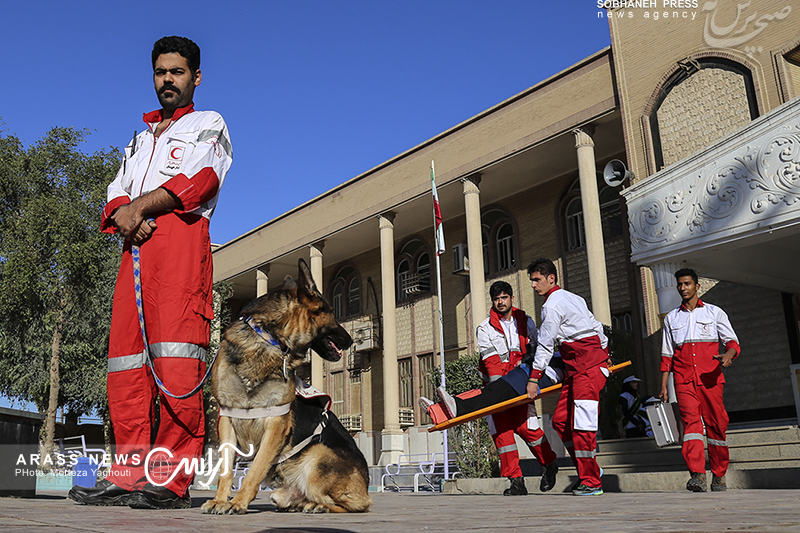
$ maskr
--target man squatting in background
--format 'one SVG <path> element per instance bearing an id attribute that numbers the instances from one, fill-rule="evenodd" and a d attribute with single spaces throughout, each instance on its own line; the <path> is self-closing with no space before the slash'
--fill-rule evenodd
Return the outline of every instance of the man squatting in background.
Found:
<path id="1" fill-rule="evenodd" d="M 147 362 L 135 298 L 131 244 L 139 245 L 144 317 L 150 352 L 156 371 L 169 391 L 178 395 L 186 393 L 203 378 L 213 310 L 212 303 L 212 262 L 208 224 L 218 200 L 219 190 L 233 159 L 226 123 L 217 112 L 193 110 L 193 92 L 201 81 L 199 46 L 187 38 L 172 36 L 157 40 L 152 51 L 153 80 L 161 109 L 143 115 L 147 128 L 126 147 L 122 166 L 108 189 L 108 202 L 102 214 L 101 230 L 110 233 L 118 231 L 126 238 L 115 290 L 109 347 L 108 374 L 109 409 L 117 445 L 115 457 L 128 456 L 126 464 L 115 463 L 108 477 L 91 488 L 73 487 L 68 497 L 87 505 L 128 505 L 134 508 L 183 508 L 191 506 L 188 491 L 194 475 L 180 470 L 171 481 L 153 479 L 158 485 L 147 482 L 145 460 L 152 448 L 167 448 L 174 457 L 159 474 L 168 479 L 182 458 L 197 458 L 202 452 L 205 428 L 201 393 L 182 400 L 161 395 L 158 434 L 150 436 L 155 417 L 154 402 L 158 390 Z M 140 457 L 138 464 L 132 461 L 134 454 Z"/>
<path id="2" fill-rule="evenodd" d="M 687 268 L 676 271 L 677 288 L 682 300 L 681 305 L 667 314 L 664 320 L 661 357 L 662 387 L 660 396 L 663 401 L 668 401 L 668 373 L 673 372 L 676 396 L 684 431 L 682 453 L 691 476 L 687 484 L 687 491 L 706 492 L 706 478 L 703 427 L 707 435 L 709 460 L 713 476 L 711 487 L 712 491 L 723 491 L 727 489 L 725 478 L 729 462 L 729 454 L 726 435 L 729 419 L 723 400 L 724 377 L 721 367 L 729 367 L 740 351 L 737 337 L 725 312 L 717 306 L 703 302 L 698 296 L 699 285 L 696 271 Z M 719 343 L 724 343 L 726 353 L 719 354 Z"/>
<path id="3" fill-rule="evenodd" d="M 523 311 L 513 307 L 513 289 L 506 281 L 495 281 L 489 291 L 492 302 L 489 317 L 477 327 L 477 337 L 481 358 L 478 370 L 485 387 L 463 393 L 453 397 L 440 387 L 438 392 L 443 401 L 436 405 L 425 397 L 420 398 L 420 403 L 428 412 L 435 424 L 465 414 L 526 394 L 527 381 L 531 371 L 530 363 L 537 343 L 537 329 L 532 318 Z M 527 490 L 519 463 L 519 455 L 514 434 L 518 434 L 528 445 L 537 461 L 542 465 L 541 492 L 549 491 L 554 487 L 558 468 L 556 458 L 539 424 L 535 404 L 517 405 L 502 412 L 488 416 L 489 428 L 500 457 L 502 476 L 510 478 L 511 486 L 504 491 L 504 495 L 527 495 Z M 547 368 L 552 383 L 558 382 L 563 374 L 557 364 Z"/>

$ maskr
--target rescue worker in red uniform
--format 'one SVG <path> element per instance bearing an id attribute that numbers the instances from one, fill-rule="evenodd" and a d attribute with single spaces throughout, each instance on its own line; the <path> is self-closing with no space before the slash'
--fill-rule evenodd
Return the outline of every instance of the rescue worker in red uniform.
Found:
<path id="1" fill-rule="evenodd" d="M 219 192 L 233 157 L 226 124 L 218 112 L 193 110 L 193 93 L 201 81 L 199 46 L 187 38 L 172 36 L 157 40 L 152 51 L 154 85 L 162 109 L 143 115 L 147 128 L 126 147 L 122 166 L 108 189 L 108 202 L 102 214 L 101 231 L 112 233 L 118 231 L 125 239 L 115 291 L 109 347 L 108 374 L 109 409 L 116 442 L 115 461 L 108 476 L 91 488 L 73 487 L 68 497 L 87 505 L 128 505 L 134 508 L 170 509 L 190 507 L 188 489 L 194 475 L 176 467 L 182 458 L 195 459 L 202 454 L 204 427 L 202 393 L 180 400 L 161 394 L 157 433 L 153 435 L 155 417 L 154 402 L 158 390 L 146 358 L 135 299 L 132 245 L 139 245 L 143 311 L 150 354 L 157 373 L 167 390 L 178 396 L 189 392 L 204 376 L 212 313 L 212 263 L 208 222 L 217 202 Z"/>
<path id="2" fill-rule="evenodd" d="M 532 262 L 527 269 L 534 291 L 546 298 L 541 311 L 542 319 L 536 352 L 527 388 L 528 398 L 535 398 L 539 393 L 539 382 L 557 347 L 560 352 L 565 368 L 564 382 L 552 420 L 552 424 L 572 458 L 577 470 L 579 482 L 572 492 L 577 496 L 603 494 L 600 469 L 596 461 L 596 435 L 599 417 L 599 395 L 609 374 L 608 365 L 608 340 L 604 333 L 602 324 L 591 314 L 583 298 L 560 288 L 557 284 L 557 272 L 552 260 L 541 258 Z"/>
<path id="3" fill-rule="evenodd" d="M 485 385 L 498 381 L 520 365 L 527 352 L 537 345 L 537 329 L 533 320 L 523 311 L 513 307 L 513 290 L 508 282 L 498 281 L 490 286 L 492 305 L 489 317 L 477 327 L 477 337 L 481 358 L 479 366 L 480 376 Z M 504 491 L 503 495 L 526 495 L 527 491 L 519 462 L 519 455 L 514 434 L 518 434 L 528 446 L 536 459 L 542 466 L 541 491 L 547 491 L 553 488 L 557 472 L 556 455 L 552 450 L 538 421 L 535 403 L 515 407 L 488 417 L 489 427 L 500 457 L 501 475 L 508 478 L 512 484 Z"/>
<path id="4" fill-rule="evenodd" d="M 725 381 L 722 368 L 729 367 L 740 351 L 737 337 L 725 312 L 719 307 L 704 302 L 698 298 L 699 283 L 695 270 L 686 268 L 676 271 L 677 288 L 682 300 L 680 307 L 669 312 L 664 319 L 661 360 L 662 382 L 661 399 L 668 402 L 668 382 L 670 371 L 673 375 L 677 401 L 684 430 L 682 453 L 690 473 L 687 490 L 698 492 L 706 492 L 706 477 L 703 427 L 706 431 L 709 460 L 713 476 L 711 486 L 712 491 L 723 491 L 727 489 L 725 478 L 729 462 L 729 455 L 726 435 L 729 418 L 723 402 L 723 389 Z M 719 353 L 719 343 L 724 345 L 726 350 L 724 354 Z"/>

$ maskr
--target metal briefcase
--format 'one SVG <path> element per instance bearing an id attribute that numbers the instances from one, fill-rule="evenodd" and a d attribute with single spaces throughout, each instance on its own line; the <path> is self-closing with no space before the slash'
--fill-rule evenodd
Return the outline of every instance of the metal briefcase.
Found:
<path id="1" fill-rule="evenodd" d="M 653 431 L 657 446 L 662 447 L 679 444 L 680 442 L 680 434 L 674 411 L 672 404 L 662 402 L 646 407 L 646 411 Z"/>

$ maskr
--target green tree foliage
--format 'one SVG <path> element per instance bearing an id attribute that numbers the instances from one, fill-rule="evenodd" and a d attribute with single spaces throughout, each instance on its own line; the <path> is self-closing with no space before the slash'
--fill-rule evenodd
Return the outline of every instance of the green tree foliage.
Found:
<path id="1" fill-rule="evenodd" d="M 490 434 L 486 418 L 482 418 L 459 425 L 449 429 L 449 443 L 456 454 L 457 467 L 463 478 L 481 478 L 496 477 L 498 473 L 498 455 Z M 445 362 L 445 374 L 447 391 L 453 396 L 473 389 L 480 388 L 483 384 L 478 374 L 479 354 L 464 356 L 452 361 Z M 436 368 L 429 377 L 436 388 L 440 385 L 440 371 Z"/>
<path id="2" fill-rule="evenodd" d="M 115 276 L 119 260 L 120 238 L 99 232 L 100 213 L 105 203 L 106 188 L 120 164 L 120 153 L 114 149 L 87 155 L 77 149 L 87 133 L 69 128 L 55 128 L 28 149 L 13 135 L 0 136 L 0 393 L 30 401 L 49 416 L 45 426 L 51 440 L 56 409 L 61 406 L 79 415 L 106 405 L 106 354 Z"/>

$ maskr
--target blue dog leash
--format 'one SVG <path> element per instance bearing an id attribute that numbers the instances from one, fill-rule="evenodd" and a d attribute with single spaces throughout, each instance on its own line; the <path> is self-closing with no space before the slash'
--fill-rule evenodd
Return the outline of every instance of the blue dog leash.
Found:
<path id="1" fill-rule="evenodd" d="M 144 320 L 142 290 L 140 259 L 139 246 L 132 243 L 131 248 L 133 263 L 135 298 L 142 337 L 144 344 L 144 351 L 147 364 L 151 369 L 156 384 L 163 393 L 175 399 L 186 399 L 197 393 L 201 389 L 211 373 L 219 351 L 216 352 L 211 362 L 207 367 L 206 373 L 199 383 L 188 393 L 181 395 L 176 395 L 170 392 L 164 385 L 162 381 L 158 376 L 150 353 Z"/>

